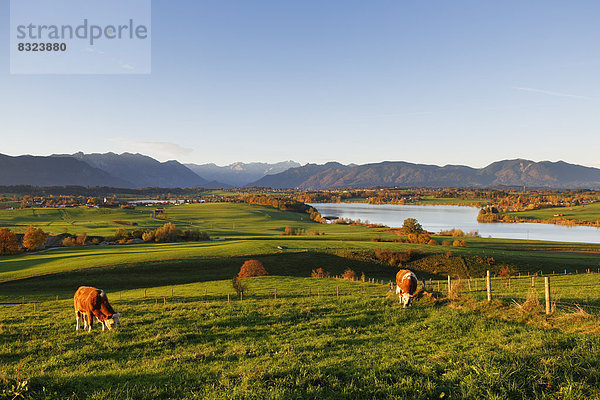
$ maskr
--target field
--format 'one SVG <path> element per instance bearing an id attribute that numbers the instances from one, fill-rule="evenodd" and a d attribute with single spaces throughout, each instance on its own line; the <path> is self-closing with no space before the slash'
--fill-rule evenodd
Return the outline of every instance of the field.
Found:
<path id="1" fill-rule="evenodd" d="M 1 378 L 7 387 L 28 380 L 27 389 L 21 394 L 34 398 L 147 399 L 166 398 L 250 399 L 317 398 L 399 398 L 420 399 L 443 398 L 544 398 L 585 399 L 600 398 L 599 336 L 563 333 L 489 317 L 481 313 L 418 302 L 408 310 L 399 309 L 394 297 L 388 295 L 386 286 L 326 279 L 269 277 L 250 279 L 250 294 L 242 301 L 235 297 L 227 280 L 174 286 L 174 296 L 170 297 L 170 287 L 152 288 L 145 299 L 141 290 L 108 293 L 115 307 L 123 313 L 123 323 L 118 331 L 101 333 L 98 327 L 91 333 L 75 332 L 71 300 L 40 302 L 34 312 L 30 304 L 1 308 L 0 341 Z M 340 296 L 336 298 L 334 285 L 339 288 Z M 225 293 L 229 293 L 232 301 L 228 304 Z M 274 289 L 280 296 L 274 300 Z"/>
<path id="2" fill-rule="evenodd" d="M 479 398 L 600 399 L 600 349 L 599 328 L 600 245 L 467 238 L 467 248 L 372 241 L 394 239 L 398 235 L 385 229 L 312 223 L 306 215 L 257 206 L 227 203 L 168 207 L 169 222 L 205 230 L 223 241 L 63 248 L 0 258 L 0 303 L 15 304 L 0 307 L 0 398 L 110 399 L 200 398 L 217 399 L 360 398 L 383 399 Z M 486 303 L 480 271 L 449 271 L 447 265 L 417 272 L 429 293 L 407 310 L 399 309 L 396 297 L 387 291 L 397 269 L 371 257 L 377 247 L 400 251 L 412 249 L 420 255 L 411 266 L 428 259 L 445 260 L 451 251 L 454 261 L 487 256 L 516 267 L 521 278 L 493 279 L 494 302 Z M 0 211 L 0 224 L 22 231 L 31 223 L 48 231 L 109 235 L 122 226 L 111 221 L 126 220 L 139 224 L 125 228 L 156 228 L 166 221 L 150 219 L 149 207 L 132 210 L 85 209 Z M 71 298 L 76 288 L 84 283 L 106 289 L 114 308 L 123 313 L 121 328 L 114 332 L 76 332 Z M 241 264 L 251 256 L 263 262 L 272 276 L 248 279 L 249 289 L 240 301 L 231 287 L 230 278 L 238 272 Z M 533 292 L 543 302 L 543 282 L 538 276 L 534 290 L 526 273 L 550 273 L 556 313 L 548 317 L 540 309 L 523 307 Z M 383 284 L 310 278 L 311 270 L 318 266 L 337 276 L 349 267 Z M 453 300 L 447 299 L 446 273 L 462 286 L 462 294 Z M 303 236 L 281 236 L 285 225 L 306 230 Z"/>
<path id="3" fill-rule="evenodd" d="M 506 213 L 508 215 L 512 215 L 520 218 L 536 220 L 551 220 L 556 219 L 555 215 L 562 214 L 559 218 L 563 218 L 567 220 L 577 221 L 581 221 L 589 223 L 595 223 L 600 220 L 600 202 L 570 207 L 563 207 L 551 208 L 529 211 Z"/>

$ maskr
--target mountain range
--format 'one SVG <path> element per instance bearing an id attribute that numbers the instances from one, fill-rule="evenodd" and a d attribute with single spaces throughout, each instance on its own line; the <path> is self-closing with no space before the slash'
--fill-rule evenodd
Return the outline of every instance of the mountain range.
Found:
<path id="1" fill-rule="evenodd" d="M 273 188 L 327 189 L 331 188 L 384 186 L 389 187 L 470 187 L 523 186 L 539 188 L 600 188 L 600 169 L 571 164 L 562 161 L 554 162 L 545 161 L 539 162 L 522 159 L 498 161 L 480 169 L 459 165 L 438 166 L 403 162 L 386 162 L 358 165 L 346 165 L 335 162 L 301 165 L 291 160 L 274 164 L 260 163 L 236 163 L 222 167 L 212 164 L 182 164 L 177 161 L 160 162 L 142 154 L 123 153 L 85 154 L 80 152 L 73 154 L 60 154 L 49 156 L 9 156 L 0 154 L 0 185 L 65 186 L 102 186 L 126 188 L 158 187 L 165 188 L 187 187 L 224 188 L 246 186 Z"/>
<path id="2" fill-rule="evenodd" d="M 214 163 L 206 164 L 184 164 L 198 175 L 206 179 L 220 182 L 237 187 L 247 185 L 248 183 L 256 181 L 267 175 L 275 174 L 283 172 L 291 168 L 296 168 L 302 165 L 293 161 L 285 161 L 273 164 L 263 163 L 244 163 L 238 162 L 225 166 L 218 166 Z"/>
<path id="3" fill-rule="evenodd" d="M 522 186 L 545 188 L 600 188 L 600 169 L 571 164 L 562 161 L 556 162 L 543 161 L 537 162 L 521 159 L 514 159 L 495 162 L 481 169 L 458 165 L 437 166 L 402 162 L 385 162 L 361 165 L 345 165 L 333 162 L 321 165 L 311 164 L 296 168 L 292 168 L 282 173 L 266 176 L 253 183 L 252 186 L 277 188 L 324 189 L 333 188 L 385 186 L 390 187 L 471 187 Z"/>

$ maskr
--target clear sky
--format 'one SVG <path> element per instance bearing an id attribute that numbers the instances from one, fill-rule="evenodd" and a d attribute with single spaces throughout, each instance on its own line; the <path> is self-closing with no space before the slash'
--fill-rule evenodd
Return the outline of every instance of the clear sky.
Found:
<path id="1" fill-rule="evenodd" d="M 596 0 L 411 1 L 391 0 L 269 1 L 253 0 L 154 0 L 152 6 L 152 73 L 148 75 L 9 75 L 9 2 L 0 4 L 0 36 L 6 47 L 0 54 L 0 131 L 3 139 L 0 153 L 12 155 L 87 152 L 143 152 L 160 160 L 175 159 L 184 162 L 228 164 L 237 161 L 278 161 L 363 163 L 396 160 L 442 165 L 461 164 L 480 167 L 496 160 L 521 157 L 536 160 L 561 160 L 600 168 L 600 3 Z"/>

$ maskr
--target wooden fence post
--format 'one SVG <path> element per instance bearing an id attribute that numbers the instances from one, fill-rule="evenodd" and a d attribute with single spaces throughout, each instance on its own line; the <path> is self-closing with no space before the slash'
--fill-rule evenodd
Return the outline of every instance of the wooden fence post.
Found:
<path id="1" fill-rule="evenodd" d="M 145 298 L 147 293 L 147 289 L 144 289 L 144 298 Z"/>
<path id="2" fill-rule="evenodd" d="M 451 289 L 451 278 L 449 274 L 448 276 L 448 293 L 450 293 Z"/>
<path id="3" fill-rule="evenodd" d="M 34 312 L 38 311 L 37 310 L 37 306 L 35 302 L 34 304 Z"/>
<path id="4" fill-rule="evenodd" d="M 550 286 L 549 277 L 545 276 L 545 301 L 546 313 L 548 316 L 551 312 L 551 305 L 550 290 Z"/>
<path id="5" fill-rule="evenodd" d="M 535 287 L 535 278 L 536 277 L 532 276 L 531 281 L 531 286 L 532 288 Z"/>
<path id="6" fill-rule="evenodd" d="M 230 303 L 230 294 L 227 294 L 227 302 Z"/>
<path id="7" fill-rule="evenodd" d="M 277 290 L 275 287 L 274 292 L 274 298 L 276 301 L 277 297 Z"/>
<path id="8" fill-rule="evenodd" d="M 336 286 L 336 297 L 340 298 L 339 297 L 339 286 Z"/>
<path id="9" fill-rule="evenodd" d="M 171 288 L 171 296 L 172 298 L 174 294 L 174 290 L 172 286 Z"/>
<path id="10" fill-rule="evenodd" d="M 244 291 L 240 292 L 240 302 L 244 301 L 243 300 L 243 292 Z"/>
<path id="11" fill-rule="evenodd" d="M 471 290 L 471 280 L 469 277 L 468 282 L 468 287 L 470 293 Z"/>
<path id="12" fill-rule="evenodd" d="M 56 297 L 56 301 L 58 302 L 58 294 Z"/>
<path id="13" fill-rule="evenodd" d="M 437 281 L 437 287 L 438 293 L 440 290 L 440 283 L 441 282 Z"/>
<path id="14" fill-rule="evenodd" d="M 163 296 L 163 303 L 166 307 L 166 298 L 167 297 Z"/>
<path id="15" fill-rule="evenodd" d="M 491 302 L 492 298 L 491 283 L 491 275 L 489 270 L 487 270 L 486 282 L 487 296 L 487 301 L 490 302 Z"/>

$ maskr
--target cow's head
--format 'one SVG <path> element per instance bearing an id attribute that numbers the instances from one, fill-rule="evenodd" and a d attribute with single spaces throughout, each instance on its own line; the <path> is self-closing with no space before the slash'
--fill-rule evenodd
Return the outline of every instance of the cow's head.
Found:
<path id="1" fill-rule="evenodd" d="M 121 314 L 122 313 L 116 313 L 111 316 L 111 317 L 104 321 L 105 326 L 110 330 L 116 329 L 118 325 Z"/>
<path id="2" fill-rule="evenodd" d="M 404 308 L 410 307 L 413 301 L 414 296 L 408 293 L 402 293 L 400 300 L 403 305 L 403 309 Z"/>

